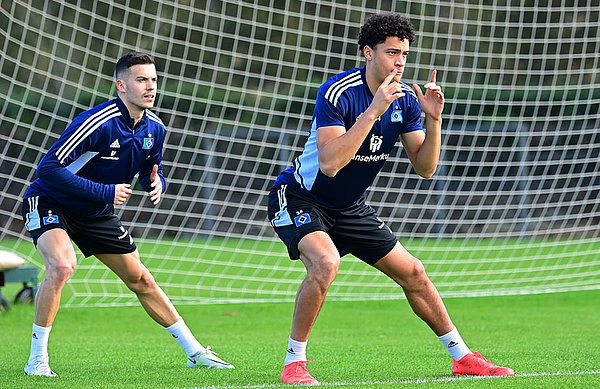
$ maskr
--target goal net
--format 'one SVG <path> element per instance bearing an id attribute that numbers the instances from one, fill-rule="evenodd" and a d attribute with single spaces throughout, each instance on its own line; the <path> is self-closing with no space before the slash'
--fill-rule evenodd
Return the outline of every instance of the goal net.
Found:
<path id="1" fill-rule="evenodd" d="M 400 146 L 390 158 L 366 197 L 406 247 L 422 261 L 442 296 L 480 296 L 600 289 L 600 75 L 600 7 L 595 0 L 568 2 L 542 0 L 466 2 L 367 0 L 337 1 L 210 0 L 206 1 L 12 1 L 0 2 L 0 192 L 0 247 L 19 253 L 43 272 L 43 263 L 23 227 L 19 204 L 28 185 L 35 179 L 36 164 L 77 114 L 116 96 L 113 75 L 115 61 L 128 50 L 145 51 L 155 56 L 159 73 L 159 93 L 154 111 L 169 128 L 163 156 L 168 190 L 156 208 L 137 185 L 133 196 L 116 211 L 138 244 L 143 261 L 175 304 L 263 301 L 292 301 L 305 272 L 301 262 L 289 260 L 284 246 L 276 237 L 266 217 L 266 196 L 278 173 L 289 166 L 306 141 L 317 89 L 329 76 L 365 64 L 356 44 L 360 26 L 370 14 L 397 11 L 411 18 L 417 33 L 403 78 L 408 83 L 425 84 L 434 68 L 446 96 L 440 165 L 433 179 L 419 179 Z M 62 294 L 64 306 L 137 304 L 133 294 L 101 263 L 78 253 L 78 268 Z M 385 276 L 350 255 L 344 258 L 338 275 L 328 292 L 329 299 L 346 300 L 403 298 L 402 290 Z"/>

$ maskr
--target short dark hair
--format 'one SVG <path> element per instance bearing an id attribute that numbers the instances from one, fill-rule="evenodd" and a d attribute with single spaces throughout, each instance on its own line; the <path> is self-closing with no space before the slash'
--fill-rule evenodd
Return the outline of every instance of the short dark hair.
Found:
<path id="1" fill-rule="evenodd" d="M 135 65 L 144 64 L 155 64 L 154 59 L 149 55 L 145 53 L 139 52 L 128 52 L 119 59 L 116 64 L 115 71 L 115 75 L 118 80 L 121 74 L 126 70 Z"/>
<path id="2" fill-rule="evenodd" d="M 414 29 L 409 19 L 398 14 L 376 14 L 367 19 L 361 28 L 358 39 L 358 42 L 361 52 L 366 45 L 374 49 L 377 44 L 385 42 L 388 37 L 397 37 L 403 40 L 408 40 L 411 44 L 415 38 Z"/>

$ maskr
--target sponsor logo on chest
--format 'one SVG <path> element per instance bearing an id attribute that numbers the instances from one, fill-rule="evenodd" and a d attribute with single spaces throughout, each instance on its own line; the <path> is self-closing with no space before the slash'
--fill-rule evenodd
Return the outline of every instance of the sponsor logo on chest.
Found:
<path id="1" fill-rule="evenodd" d="M 383 143 L 383 136 L 379 136 L 374 134 L 372 134 L 370 141 L 370 151 L 373 153 L 377 152 L 381 147 Z"/>
<path id="2" fill-rule="evenodd" d="M 111 150 L 110 155 L 106 156 L 101 156 L 101 159 L 109 160 L 113 160 L 115 161 L 119 160 L 119 157 L 115 154 L 117 154 L 117 151 L 115 150 Z"/>

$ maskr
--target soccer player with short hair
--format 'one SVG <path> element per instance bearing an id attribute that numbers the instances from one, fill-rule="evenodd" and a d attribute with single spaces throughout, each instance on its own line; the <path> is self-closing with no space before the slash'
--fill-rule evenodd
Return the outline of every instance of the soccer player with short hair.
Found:
<path id="1" fill-rule="evenodd" d="M 162 149 L 165 136 L 165 125 L 152 111 L 157 91 L 157 75 L 154 59 L 146 53 L 130 52 L 119 59 L 116 65 L 116 84 L 118 97 L 79 114 L 44 156 L 37 169 L 38 178 L 30 185 L 24 197 L 22 210 L 25 224 L 45 264 L 46 272 L 35 299 L 35 313 L 30 356 L 24 370 L 26 375 L 57 376 L 50 368 L 47 348 L 49 334 L 60 304 L 61 291 L 75 269 L 77 262 L 72 239 L 86 257 L 93 255 L 114 272 L 135 293 L 146 312 L 178 341 L 188 356 L 188 367 L 231 369 L 235 367 L 216 356 L 209 347 L 205 348 L 197 341 L 166 295 L 140 260 L 140 256 L 131 236 L 114 213 L 114 205 L 122 205 L 132 193 L 129 182 L 139 173 L 139 181 L 154 205 L 158 204 L 166 187 L 162 165 Z"/>
<path id="2" fill-rule="evenodd" d="M 371 16 L 361 28 L 358 43 L 366 61 L 365 67 L 353 69 L 334 76 L 323 84 L 318 92 L 311 128 L 302 154 L 293 161 L 293 166 L 280 174 L 269 194 L 268 216 L 277 234 L 286 245 L 291 259 L 301 259 L 308 272 L 297 293 L 288 348 L 281 377 L 283 382 L 294 384 L 319 384 L 307 371 L 306 345 L 309 334 L 324 302 L 327 290 L 338 272 L 341 257 L 350 253 L 384 273 L 401 286 L 412 309 L 435 333 L 453 358 L 453 375 L 514 375 L 512 369 L 497 366 L 478 353 L 470 351 L 453 324 L 435 287 L 428 277 L 421 262 L 404 248 L 372 207 L 365 203 L 364 191 L 372 183 L 400 137 L 414 170 L 423 178 L 430 178 L 436 170 L 440 153 L 442 115 L 444 96 L 436 81 L 435 69 L 423 95 L 420 87 L 413 83 L 414 91 L 401 80 L 406 64 L 410 44 L 414 39 L 414 30 L 409 20 L 395 13 Z M 425 131 L 421 123 L 421 112 L 425 113 Z"/>

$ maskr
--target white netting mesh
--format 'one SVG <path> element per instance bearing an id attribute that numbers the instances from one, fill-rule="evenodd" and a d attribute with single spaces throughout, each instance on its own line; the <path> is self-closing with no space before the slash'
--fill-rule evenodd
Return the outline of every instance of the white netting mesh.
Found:
<path id="1" fill-rule="evenodd" d="M 21 223 L 20 200 L 35 175 L 35 165 L 76 114 L 115 96 L 113 65 L 125 51 L 147 51 L 156 58 L 159 72 L 159 93 L 155 111 L 169 129 L 164 154 L 168 191 L 157 209 L 138 190 L 118 212 L 138 243 L 143 260 L 175 303 L 202 303 L 220 301 L 292 301 L 304 271 L 300 262 L 290 262 L 266 219 L 266 194 L 276 175 L 298 154 L 306 137 L 318 87 L 331 75 L 363 64 L 356 42 L 360 24 L 373 13 L 395 11 L 410 17 L 418 33 L 404 77 L 407 82 L 425 83 L 434 67 L 446 95 L 442 159 L 436 176 L 430 180 L 418 179 L 401 150 L 391 157 L 367 198 L 409 249 L 421 259 L 443 296 L 531 293 L 600 288 L 599 202 L 600 118 L 600 42 L 598 1 L 584 0 L 564 4 L 553 0 L 464 2 L 418 1 L 102 1 L 2 1 L 0 7 L 0 148 L 2 155 L 0 170 L 0 245 L 20 252 L 32 263 L 43 266 Z M 107 269 L 93 259 L 82 260 L 63 297 L 65 305 L 132 304 L 136 300 Z M 328 298 L 347 299 L 402 298 L 401 290 L 384 276 L 353 258 L 345 258 Z"/>

